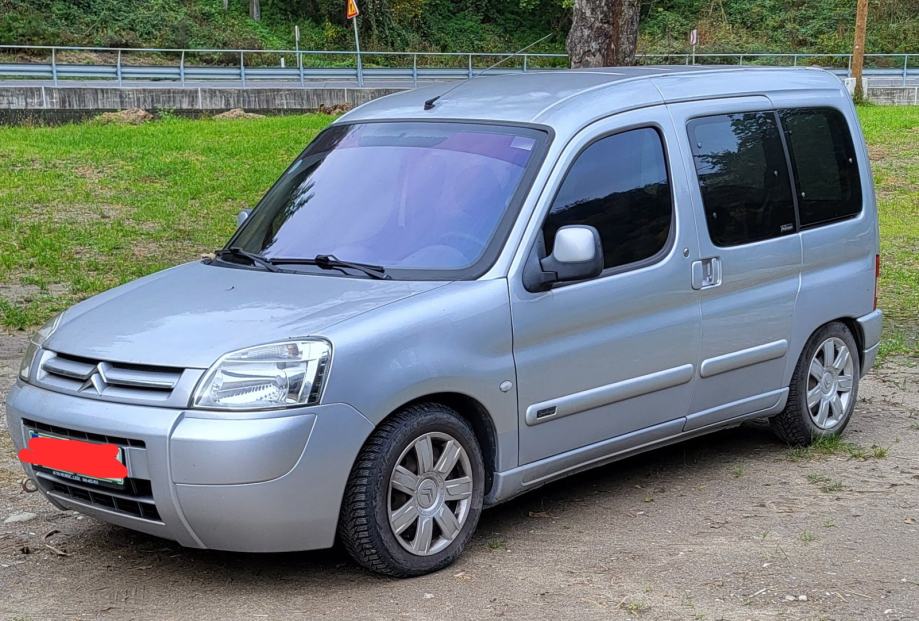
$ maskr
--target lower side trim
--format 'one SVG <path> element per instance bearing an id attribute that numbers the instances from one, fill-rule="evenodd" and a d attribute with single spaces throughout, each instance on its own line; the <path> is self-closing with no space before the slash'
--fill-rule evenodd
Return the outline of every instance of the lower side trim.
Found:
<path id="1" fill-rule="evenodd" d="M 787 388 L 750 398 L 632 432 L 572 450 L 506 471 L 496 473 L 492 487 L 484 502 L 488 506 L 495 505 L 555 480 L 648 451 L 739 424 L 747 420 L 774 415 L 784 409 L 788 392 Z M 717 422 L 710 422 L 716 413 L 721 417 Z M 690 426 L 690 418 L 696 422 L 696 426 Z"/>
<path id="2" fill-rule="evenodd" d="M 747 398 L 698 412 L 688 416 L 683 431 L 689 431 L 700 428 L 726 420 L 754 411 L 773 410 L 779 411 L 783 409 L 789 392 L 788 387 Z"/>

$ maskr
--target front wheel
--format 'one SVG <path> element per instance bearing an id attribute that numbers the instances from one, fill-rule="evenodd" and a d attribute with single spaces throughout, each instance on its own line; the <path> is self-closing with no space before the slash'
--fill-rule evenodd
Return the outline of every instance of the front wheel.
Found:
<path id="1" fill-rule="evenodd" d="M 436 571 L 450 564 L 460 555 L 475 529 L 482 509 L 484 492 L 484 466 L 481 451 L 471 426 L 454 410 L 440 404 L 426 403 L 408 407 L 391 416 L 378 427 L 362 449 L 349 477 L 339 522 L 339 536 L 349 554 L 361 565 L 376 572 L 397 577 L 408 577 Z"/>
<path id="2" fill-rule="evenodd" d="M 852 334 L 844 324 L 833 322 L 822 327 L 811 336 L 801 355 L 791 382 L 786 409 L 771 419 L 771 427 L 779 437 L 790 444 L 805 445 L 821 438 L 839 435 L 849 422 L 856 402 L 860 372 L 858 349 Z"/>

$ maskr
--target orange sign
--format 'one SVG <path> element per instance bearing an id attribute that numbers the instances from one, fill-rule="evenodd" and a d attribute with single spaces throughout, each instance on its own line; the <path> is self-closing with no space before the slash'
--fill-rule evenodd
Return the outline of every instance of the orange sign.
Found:
<path id="1" fill-rule="evenodd" d="M 354 18 L 359 15 L 359 10 L 356 3 L 356 0 L 347 0 L 347 6 L 346 19 L 350 19 Z"/>

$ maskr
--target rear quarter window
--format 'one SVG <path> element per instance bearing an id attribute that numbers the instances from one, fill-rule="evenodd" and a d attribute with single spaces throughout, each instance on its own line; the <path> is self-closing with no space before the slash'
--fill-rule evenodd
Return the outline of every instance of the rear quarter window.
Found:
<path id="1" fill-rule="evenodd" d="M 853 143 L 847 122 L 838 110 L 828 108 L 786 109 L 779 112 L 791 158 L 802 227 L 814 226 L 851 217 L 860 213 L 862 206 L 861 186 Z"/>

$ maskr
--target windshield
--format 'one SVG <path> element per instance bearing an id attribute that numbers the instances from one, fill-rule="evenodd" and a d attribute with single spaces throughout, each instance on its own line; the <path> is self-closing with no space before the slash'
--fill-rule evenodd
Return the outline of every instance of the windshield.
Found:
<path id="1" fill-rule="evenodd" d="M 387 122 L 333 126 L 320 134 L 263 199 L 229 245 L 269 259 L 311 259 L 319 255 L 332 255 L 340 260 L 378 265 L 390 270 L 463 270 L 475 266 L 485 255 L 498 232 L 509 227 L 515 214 L 511 209 L 522 188 L 522 181 L 547 135 L 531 128 L 459 123 Z"/>

